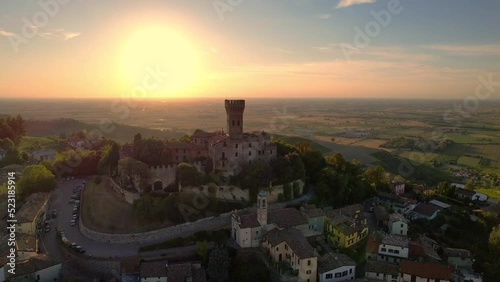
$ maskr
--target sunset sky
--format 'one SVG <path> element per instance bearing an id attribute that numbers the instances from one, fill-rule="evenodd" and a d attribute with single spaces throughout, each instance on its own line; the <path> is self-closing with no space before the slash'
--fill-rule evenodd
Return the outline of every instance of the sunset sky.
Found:
<path id="1" fill-rule="evenodd" d="M 207 97 L 249 98 L 254 97 L 291 97 L 462 98 L 473 94 L 480 75 L 492 74 L 496 81 L 500 81 L 500 1 L 494 0 L 400 0 L 399 6 L 392 0 L 206 0 L 94 1 L 72 0 L 0 0 L 0 98 L 109 98 L 135 95 L 154 98 Z M 39 3 L 50 3 L 44 8 Z"/>

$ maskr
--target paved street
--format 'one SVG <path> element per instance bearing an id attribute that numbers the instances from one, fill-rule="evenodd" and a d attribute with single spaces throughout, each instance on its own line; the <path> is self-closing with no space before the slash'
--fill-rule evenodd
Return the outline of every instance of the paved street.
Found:
<path id="1" fill-rule="evenodd" d="M 137 254 L 138 244 L 116 244 L 93 241 L 83 236 L 79 231 L 78 226 L 70 226 L 72 214 L 73 204 L 68 203 L 73 193 L 73 189 L 78 185 L 82 183 L 82 178 L 68 181 L 60 181 L 57 188 L 52 194 L 49 203 L 49 210 L 57 209 L 58 213 L 57 219 L 51 219 L 51 225 L 52 229 L 49 233 L 42 235 L 42 248 L 46 248 L 47 252 L 56 259 L 61 257 L 57 240 L 56 230 L 63 230 L 68 240 L 82 246 L 88 252 L 85 254 L 96 257 L 125 257 L 132 256 Z"/>
<path id="2" fill-rule="evenodd" d="M 369 234 L 370 234 L 377 230 L 377 226 L 375 217 L 373 212 L 369 212 L 370 207 L 372 207 L 372 203 L 374 203 L 374 199 L 372 197 L 371 199 L 367 199 L 363 204 L 364 211 L 364 215 L 367 219 L 367 220 L 369 227 Z"/>

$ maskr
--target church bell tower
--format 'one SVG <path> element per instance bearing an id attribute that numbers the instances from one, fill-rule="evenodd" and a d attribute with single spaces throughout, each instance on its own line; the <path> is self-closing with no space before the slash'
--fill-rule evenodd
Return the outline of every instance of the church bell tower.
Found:
<path id="1" fill-rule="evenodd" d="M 241 139 L 243 132 L 243 115 L 245 107 L 245 100 L 225 100 L 225 106 L 227 117 L 227 130 L 229 135 L 231 139 Z"/>

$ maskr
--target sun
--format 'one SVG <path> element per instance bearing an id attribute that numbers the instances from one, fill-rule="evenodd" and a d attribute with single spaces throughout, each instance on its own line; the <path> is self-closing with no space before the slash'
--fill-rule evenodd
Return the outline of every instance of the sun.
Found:
<path id="1" fill-rule="evenodd" d="M 199 54 L 194 45 L 181 33 L 175 30 L 162 26 L 160 27 L 150 27 L 142 28 L 132 33 L 125 42 L 121 51 L 119 72 L 122 86 L 133 88 L 142 86 L 148 90 L 148 95 L 154 98 L 181 97 L 189 96 L 189 92 L 193 90 L 200 75 L 201 69 Z M 161 75 L 152 75 L 151 72 L 159 73 Z"/>

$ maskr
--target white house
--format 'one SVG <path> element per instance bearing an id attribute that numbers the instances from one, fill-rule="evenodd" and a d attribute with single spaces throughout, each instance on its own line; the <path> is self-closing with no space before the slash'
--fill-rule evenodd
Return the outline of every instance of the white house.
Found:
<path id="1" fill-rule="evenodd" d="M 391 181 L 390 186 L 391 190 L 397 195 L 403 194 L 405 191 L 405 182 L 395 179 Z"/>
<path id="2" fill-rule="evenodd" d="M 36 281 L 45 282 L 58 281 L 60 280 L 62 264 L 54 262 L 49 260 L 45 257 L 39 256 L 30 259 L 16 264 L 16 270 L 14 275 L 6 273 L 7 278 L 12 282 Z"/>
<path id="3" fill-rule="evenodd" d="M 377 261 L 384 261 L 388 262 L 399 263 L 401 259 L 407 259 L 409 252 L 409 241 L 407 237 L 403 235 L 383 234 L 379 245 Z"/>
<path id="4" fill-rule="evenodd" d="M 38 150 L 34 150 L 32 153 L 33 157 L 36 161 L 50 160 L 48 161 L 55 161 L 56 157 L 56 153 L 54 150 L 46 149 L 42 149 Z"/>
<path id="5" fill-rule="evenodd" d="M 344 254 L 334 253 L 336 254 L 328 254 L 323 256 L 318 259 L 318 268 L 319 282 L 336 282 L 347 281 L 355 278 L 355 274 L 356 264 L 351 258 Z"/>
<path id="6" fill-rule="evenodd" d="M 390 234 L 401 235 L 407 235 L 408 229 L 408 222 L 404 216 L 398 213 L 394 213 L 390 215 L 389 216 L 388 229 Z"/>

